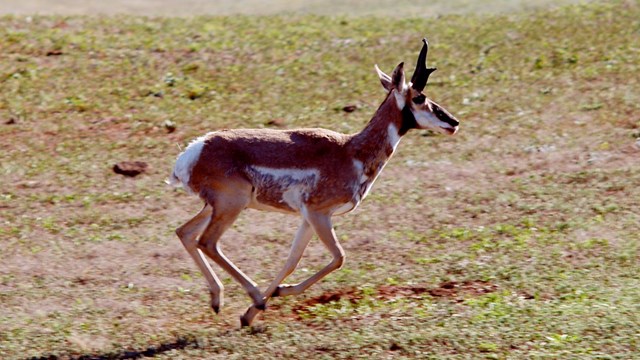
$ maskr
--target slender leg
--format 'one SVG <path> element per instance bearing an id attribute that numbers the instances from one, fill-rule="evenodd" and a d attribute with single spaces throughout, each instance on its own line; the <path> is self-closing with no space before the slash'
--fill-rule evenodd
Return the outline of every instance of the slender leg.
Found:
<path id="1" fill-rule="evenodd" d="M 301 224 L 297 231 L 286 262 L 283 268 L 270 285 L 264 294 L 264 302 L 266 303 L 282 282 L 287 277 L 294 271 L 311 239 L 313 234 L 311 227 L 307 221 L 304 218 Z M 241 319 L 241 324 L 244 326 L 248 326 L 259 311 L 255 306 L 251 306 Z"/>
<path id="2" fill-rule="evenodd" d="M 265 292 L 265 298 L 270 298 L 277 289 L 280 284 L 294 271 L 300 261 L 304 251 L 308 245 L 312 237 L 313 233 L 311 226 L 304 218 L 296 234 L 287 260 L 284 267 Z"/>
<path id="3" fill-rule="evenodd" d="M 188 253 L 192 257 L 207 281 L 211 297 L 211 306 L 215 313 L 218 313 L 223 303 L 223 285 L 206 260 L 202 251 L 197 248 L 197 238 L 202 232 L 208 224 L 212 213 L 212 207 L 206 204 L 203 209 L 194 217 L 175 231 Z"/>
<path id="4" fill-rule="evenodd" d="M 246 290 L 248 294 L 253 300 L 255 306 L 260 309 L 265 309 L 265 304 L 263 298 L 256 284 L 225 256 L 221 250 L 218 242 L 223 233 L 230 227 L 247 204 L 232 197 L 218 201 L 214 205 L 214 212 L 209 223 L 201 236 L 197 247 L 227 272 Z"/>
<path id="5" fill-rule="evenodd" d="M 308 216 L 308 220 L 322 242 L 332 254 L 333 258 L 329 264 L 312 276 L 306 280 L 296 285 L 280 285 L 273 296 L 281 296 L 296 295 L 301 293 L 333 271 L 339 269 L 342 265 L 345 258 L 345 254 L 337 239 L 335 232 L 333 228 L 330 216 L 322 214 L 310 213 Z"/>
<path id="6" fill-rule="evenodd" d="M 311 225 L 323 243 L 331 253 L 333 257 L 332 261 L 328 265 L 306 280 L 296 285 L 279 285 L 273 295 L 274 296 L 298 295 L 315 283 L 320 280 L 333 271 L 341 267 L 344 261 L 345 256 L 344 251 L 340 245 L 333 229 L 330 216 L 323 214 L 311 212 L 307 214 L 306 219 Z M 250 307 L 241 319 L 242 326 L 247 326 L 251 324 L 254 318 L 258 313 L 257 309 Z"/>

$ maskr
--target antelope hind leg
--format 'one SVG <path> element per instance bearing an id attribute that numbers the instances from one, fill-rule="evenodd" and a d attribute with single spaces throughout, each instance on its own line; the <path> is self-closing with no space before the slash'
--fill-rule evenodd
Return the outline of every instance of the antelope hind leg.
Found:
<path id="1" fill-rule="evenodd" d="M 221 282 L 207 261 L 201 250 L 197 248 L 198 243 L 197 238 L 204 230 L 209 223 L 213 208 L 206 203 L 202 210 L 194 217 L 175 231 L 185 248 L 196 264 L 207 281 L 211 298 L 211 307 L 215 313 L 219 313 L 220 309 L 223 305 L 224 299 L 224 288 Z"/>
<path id="2" fill-rule="evenodd" d="M 266 305 L 257 284 L 245 274 L 232 262 L 228 259 L 219 247 L 219 241 L 222 235 L 233 223 L 237 218 L 242 210 L 246 207 L 246 202 L 244 198 L 236 195 L 231 194 L 230 196 L 219 196 L 213 205 L 214 209 L 211 219 L 206 228 L 200 237 L 198 244 L 198 248 L 227 272 L 244 288 L 252 299 L 255 306 L 259 309 L 264 309 Z"/>

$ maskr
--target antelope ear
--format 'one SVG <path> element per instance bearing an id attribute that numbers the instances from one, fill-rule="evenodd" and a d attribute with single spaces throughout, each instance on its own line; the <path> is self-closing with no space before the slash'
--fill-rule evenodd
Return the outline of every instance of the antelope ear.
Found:
<path id="1" fill-rule="evenodd" d="M 392 88 L 396 90 L 397 92 L 401 94 L 402 93 L 405 86 L 405 76 L 403 68 L 404 64 L 404 62 L 400 62 L 394 70 L 391 77 L 392 81 Z"/>
<path id="2" fill-rule="evenodd" d="M 404 64 L 405 63 L 401 63 L 393 70 L 392 77 L 381 71 L 377 65 L 375 65 L 375 69 L 377 73 L 381 83 L 384 89 L 390 91 L 394 89 L 400 93 L 401 93 L 404 88 L 405 84 L 405 76 L 403 68 Z"/>
<path id="3" fill-rule="evenodd" d="M 378 75 L 380 81 L 384 89 L 388 90 L 389 91 L 393 88 L 392 84 L 392 80 L 391 77 L 379 69 L 379 68 L 376 63 L 375 68 L 375 69 Z"/>

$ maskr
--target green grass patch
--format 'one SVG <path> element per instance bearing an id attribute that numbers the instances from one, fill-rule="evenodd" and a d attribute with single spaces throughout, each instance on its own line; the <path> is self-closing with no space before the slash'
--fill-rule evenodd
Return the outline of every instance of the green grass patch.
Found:
<path id="1" fill-rule="evenodd" d="M 640 290 L 640 175 L 638 139 L 640 100 L 639 63 L 640 7 L 634 2 L 616 1 L 504 15 L 448 15 L 429 19 L 325 17 L 316 15 L 153 18 L 130 16 L 5 16 L 0 19 L 0 206 L 0 358 L 116 356 L 155 347 L 159 358 L 417 358 L 421 359 L 632 358 L 639 352 Z M 371 194 L 355 213 L 334 221 L 347 255 L 346 265 L 301 296 L 275 299 L 253 329 L 238 330 L 238 317 L 250 303 L 245 293 L 217 267 L 227 292 L 221 315 L 213 316 L 204 280 L 175 236 L 174 229 L 200 209 L 199 201 L 164 184 L 178 152 L 192 139 L 214 129 L 245 127 L 321 127 L 352 133 L 362 129 L 384 97 L 372 65 L 389 72 L 401 61 L 413 64 L 424 35 L 430 40 L 429 66 L 436 66 L 426 93 L 461 119 L 461 130 L 455 138 L 410 132 L 374 187 Z M 278 214 L 245 212 L 221 242 L 226 254 L 264 287 L 282 267 L 298 220 Z M 316 240 L 289 282 L 300 281 L 326 265 L 330 257 Z M 112 173 L 113 164 L 125 159 L 148 162 L 147 172 L 133 179 Z M 341 111 L 347 105 L 357 106 L 352 113 Z"/>

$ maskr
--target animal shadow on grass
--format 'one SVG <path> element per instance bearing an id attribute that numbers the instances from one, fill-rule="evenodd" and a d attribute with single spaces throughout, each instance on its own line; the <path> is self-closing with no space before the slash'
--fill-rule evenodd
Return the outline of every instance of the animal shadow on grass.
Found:
<path id="1" fill-rule="evenodd" d="M 198 348 L 198 343 L 195 338 L 185 337 L 178 337 L 175 341 L 168 343 L 164 343 L 157 346 L 150 346 L 143 350 L 126 350 L 119 352 L 113 352 L 102 354 L 90 354 L 75 356 L 70 356 L 64 355 L 60 356 L 56 355 L 48 355 L 28 358 L 28 360 L 55 360 L 62 359 L 85 360 L 112 360 L 137 359 L 147 357 L 151 357 L 173 350 L 180 350 L 189 347 Z"/>

